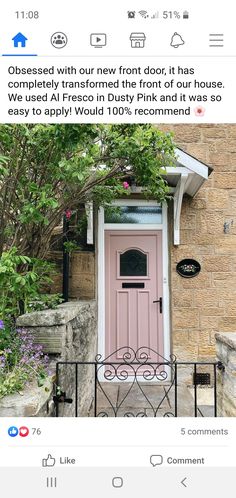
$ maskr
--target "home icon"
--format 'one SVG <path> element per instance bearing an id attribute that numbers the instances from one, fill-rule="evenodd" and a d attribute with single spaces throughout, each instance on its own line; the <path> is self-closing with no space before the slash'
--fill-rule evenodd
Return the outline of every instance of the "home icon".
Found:
<path id="1" fill-rule="evenodd" d="M 146 37 L 144 33 L 140 32 L 141 33 L 131 33 L 130 37 L 131 43 L 131 47 L 134 48 L 144 48 L 145 44 Z"/>
<path id="2" fill-rule="evenodd" d="M 23 34 L 19 32 L 19 33 L 12 38 L 12 39 L 14 43 L 14 47 L 18 49 L 20 44 L 23 49 L 26 45 L 26 41 L 28 40 Z"/>

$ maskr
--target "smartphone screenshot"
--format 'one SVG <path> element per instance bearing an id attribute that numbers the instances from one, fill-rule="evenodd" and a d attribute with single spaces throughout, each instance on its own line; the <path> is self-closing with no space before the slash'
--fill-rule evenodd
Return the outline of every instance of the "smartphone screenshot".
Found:
<path id="1" fill-rule="evenodd" d="M 132 1 L 106 2 L 36 2 L 12 0 L 1 6 L 0 33 L 0 418 L 0 480 L 2 493 L 12 498 L 17 494 L 26 497 L 100 496 L 124 498 L 162 495 L 193 498 L 212 494 L 219 498 L 234 486 L 235 475 L 236 413 L 236 192 L 235 18 L 236 6 L 228 0 L 222 3 Z"/>

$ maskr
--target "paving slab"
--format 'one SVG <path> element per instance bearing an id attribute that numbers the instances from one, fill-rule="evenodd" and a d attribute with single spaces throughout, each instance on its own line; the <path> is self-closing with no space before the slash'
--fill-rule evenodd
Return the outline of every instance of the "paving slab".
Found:
<path id="1" fill-rule="evenodd" d="M 152 383 L 148 385 L 144 383 L 140 385 L 129 383 L 104 383 L 99 386 L 97 399 L 98 413 L 101 412 L 109 416 L 116 416 L 121 417 L 128 416 L 143 416 L 154 417 L 173 416 L 175 413 L 175 387 L 169 384 L 162 385 Z M 177 386 L 177 413 L 179 417 L 194 417 L 194 398 L 190 389 L 185 386 Z M 201 403 L 201 413 L 199 410 L 199 416 L 212 416 L 213 411 L 211 406 L 202 394 Z"/>

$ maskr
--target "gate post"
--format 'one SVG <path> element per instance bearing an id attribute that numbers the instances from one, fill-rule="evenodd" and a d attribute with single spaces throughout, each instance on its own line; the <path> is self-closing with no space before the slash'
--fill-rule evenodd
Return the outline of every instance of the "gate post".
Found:
<path id="1" fill-rule="evenodd" d="M 97 385 L 98 375 L 97 368 L 97 364 L 95 361 L 94 366 L 94 374 L 95 372 L 94 379 L 94 415 L 96 418 L 97 414 Z"/>
<path id="2" fill-rule="evenodd" d="M 177 367 L 177 362 L 175 362 L 175 375 L 174 373 L 175 377 L 174 379 L 175 385 L 175 417 L 179 416 L 178 415 L 178 391 L 177 386 L 178 388 L 177 384 L 178 380 Z"/>

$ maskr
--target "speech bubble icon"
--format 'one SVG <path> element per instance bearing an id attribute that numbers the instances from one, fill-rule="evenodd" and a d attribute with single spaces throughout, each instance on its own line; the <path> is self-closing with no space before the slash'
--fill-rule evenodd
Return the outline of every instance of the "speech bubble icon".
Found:
<path id="1" fill-rule="evenodd" d="M 160 465 L 162 465 L 163 461 L 163 456 L 161 455 L 151 455 L 150 460 L 151 465 L 154 467 Z"/>

